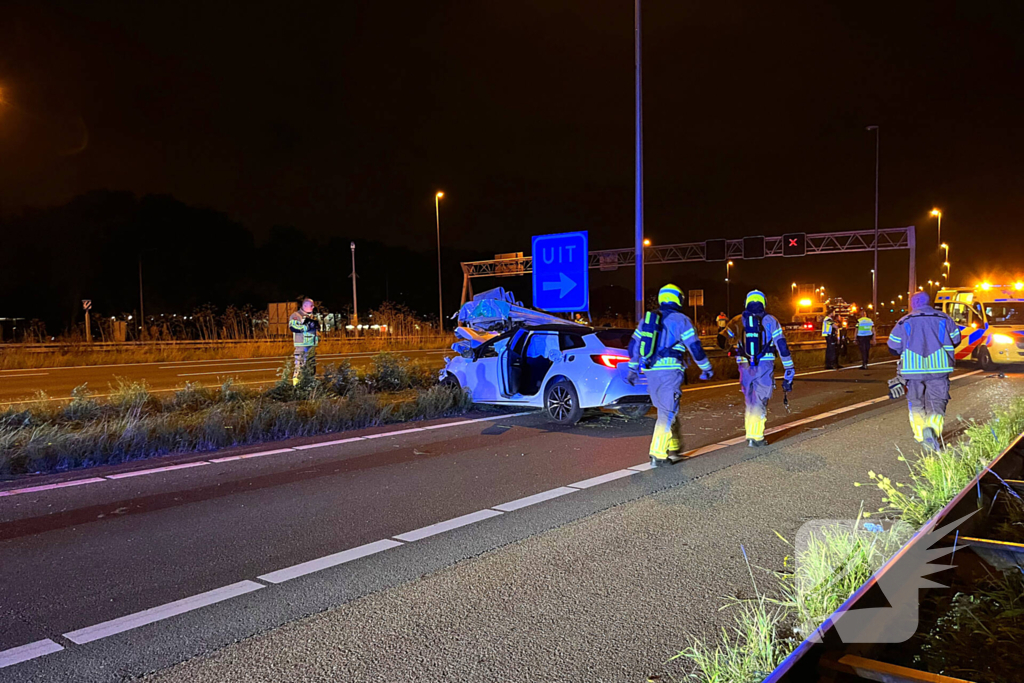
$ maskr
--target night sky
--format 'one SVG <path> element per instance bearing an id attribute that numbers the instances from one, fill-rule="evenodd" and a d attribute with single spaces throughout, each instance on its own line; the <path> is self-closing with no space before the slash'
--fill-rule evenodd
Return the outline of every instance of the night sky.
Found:
<path id="1" fill-rule="evenodd" d="M 291 225 L 318 240 L 368 239 L 422 251 L 424 281 L 434 283 L 434 192 L 442 188 L 441 220 L 444 249 L 492 253 L 528 250 L 532 234 L 589 229 L 592 249 L 633 245 L 633 6 L 628 0 L 576 0 L 239 3 L 216 0 L 5 2 L 0 31 L 0 210 L 9 217 L 30 208 L 59 205 L 96 188 L 171 195 L 185 204 L 224 212 L 265 241 L 275 225 Z M 874 138 L 865 126 L 881 126 L 881 225 L 919 225 L 920 282 L 939 275 L 933 205 L 944 210 L 943 227 L 957 283 L 1024 276 L 1024 126 L 1024 10 L 1013 2 L 682 2 L 644 0 L 644 69 L 646 233 L 656 244 L 761 234 L 867 229 L 873 226 Z M 735 285 L 778 289 L 792 281 L 821 283 L 852 300 L 870 297 L 870 255 L 739 263 Z M 649 268 L 648 280 L 709 287 L 724 276 L 724 265 Z M 894 254 L 883 259 L 880 292 L 886 299 L 906 287 L 906 256 Z M 631 272 L 593 275 L 594 287 L 631 282 Z"/>

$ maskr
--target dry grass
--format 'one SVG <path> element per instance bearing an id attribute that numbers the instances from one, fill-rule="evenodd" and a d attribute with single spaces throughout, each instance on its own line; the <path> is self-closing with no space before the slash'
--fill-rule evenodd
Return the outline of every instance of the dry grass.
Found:
<path id="1" fill-rule="evenodd" d="M 436 374 L 401 357 L 382 352 L 364 374 L 358 374 L 347 361 L 326 367 L 320 375 L 303 374 L 297 386 L 292 386 L 290 362 L 282 366 L 278 383 L 264 391 L 236 387 L 229 381 L 214 389 L 189 383 L 170 396 L 151 393 L 145 382 L 121 382 L 106 402 L 97 401 L 84 385 L 75 390 L 69 403 L 48 401 L 47 397 L 0 412 L 0 476 L 55 471 L 134 460 L 172 453 L 194 452 L 397 422 L 459 414 L 470 408 L 466 393 L 436 384 Z"/>

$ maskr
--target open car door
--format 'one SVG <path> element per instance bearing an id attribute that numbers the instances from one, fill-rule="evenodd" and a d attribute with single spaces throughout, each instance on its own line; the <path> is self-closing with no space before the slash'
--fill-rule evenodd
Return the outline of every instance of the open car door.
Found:
<path id="1" fill-rule="evenodd" d="M 500 353 L 498 365 L 499 375 L 499 388 L 502 396 L 506 398 L 512 398 L 520 393 L 520 384 L 523 373 L 526 346 L 530 333 L 524 329 L 514 331 L 512 338 Z"/>

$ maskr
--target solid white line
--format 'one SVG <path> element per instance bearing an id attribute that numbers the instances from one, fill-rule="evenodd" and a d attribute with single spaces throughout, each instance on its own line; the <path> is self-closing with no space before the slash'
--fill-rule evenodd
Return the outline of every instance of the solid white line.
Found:
<path id="1" fill-rule="evenodd" d="M 7 378 L 14 379 L 22 377 L 31 377 L 42 376 L 46 376 L 50 373 L 28 373 L 24 374 L 17 374 L 5 375 Z"/>
<path id="2" fill-rule="evenodd" d="M 212 459 L 209 461 L 212 463 L 220 463 L 244 459 L 254 458 L 264 456 L 278 454 L 287 452 L 291 452 L 296 449 L 288 448 L 284 448 L 282 449 L 278 449 L 259 452 L 242 454 L 238 455 Z"/>
<path id="3" fill-rule="evenodd" d="M 351 437 L 347 438 L 310 444 L 302 445 L 294 447 L 297 450 L 304 450 L 329 446 L 366 440 L 364 437 Z"/>
<path id="4" fill-rule="evenodd" d="M 626 468 L 632 470 L 636 472 L 641 472 L 646 471 L 652 469 L 651 463 L 649 461 L 644 463 Z"/>
<path id="5" fill-rule="evenodd" d="M 336 566 L 402 545 L 402 543 L 389 539 L 385 539 L 292 566 L 257 577 L 260 580 L 273 584 L 277 584 L 328 568 Z"/>
<path id="6" fill-rule="evenodd" d="M 612 481 L 638 473 L 634 470 L 622 469 L 602 475 L 567 485 L 569 487 L 579 489 L 586 489 L 594 486 Z"/>
<path id="7" fill-rule="evenodd" d="M 108 475 L 105 477 L 108 479 L 120 479 L 157 473 L 190 468 L 211 464 L 207 461 L 197 461 L 186 463 L 162 467 L 140 470 Z"/>
<path id="8" fill-rule="evenodd" d="M 0 651 L 0 668 L 6 667 L 63 650 L 63 647 L 50 639 L 43 639 L 32 643 L 2 651 Z"/>
<path id="9" fill-rule="evenodd" d="M 415 432 L 421 432 L 426 430 L 423 428 L 413 428 L 409 429 L 367 435 L 362 438 L 367 440 L 410 433 Z"/>
<path id="10" fill-rule="evenodd" d="M 545 501 L 576 492 L 578 489 L 563 486 L 539 493 L 528 496 L 502 504 L 493 506 L 493 509 L 505 512 L 510 512 Z"/>
<path id="11" fill-rule="evenodd" d="M 177 374 L 177 377 L 200 376 L 207 375 L 214 375 L 235 374 L 257 372 L 276 372 L 279 368 L 265 368 L 261 369 L 234 370 L 214 371 L 205 372 L 183 373 Z"/>
<path id="12" fill-rule="evenodd" d="M 951 381 L 959 380 L 960 379 L 974 375 L 984 372 L 984 370 L 979 369 L 971 372 L 956 376 L 951 378 Z"/>
<path id="13" fill-rule="evenodd" d="M 458 528 L 502 514 L 501 512 L 491 509 L 484 509 L 476 512 L 454 518 L 395 536 L 393 538 L 406 542 L 412 542 Z"/>
<path id="14" fill-rule="evenodd" d="M 726 447 L 726 445 L 721 443 L 716 443 L 714 444 L 710 444 L 685 453 L 684 457 L 688 458 L 712 452 Z"/>
<path id="15" fill-rule="evenodd" d="M 35 486 L 4 491 L 0 491 L 0 497 L 8 496 L 12 495 L 64 488 L 86 484 L 104 482 L 105 478 L 97 477 L 70 481 L 58 483 Z"/>
<path id="16" fill-rule="evenodd" d="M 248 580 L 240 582 L 115 619 L 64 634 L 64 637 L 79 645 L 85 644 L 96 640 L 143 626 L 248 593 L 264 588 L 264 585 Z"/>

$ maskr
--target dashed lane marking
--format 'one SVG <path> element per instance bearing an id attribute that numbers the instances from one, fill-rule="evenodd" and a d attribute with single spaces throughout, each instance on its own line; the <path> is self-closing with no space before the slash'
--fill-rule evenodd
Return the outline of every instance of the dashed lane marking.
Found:
<path id="1" fill-rule="evenodd" d="M 63 650 L 62 646 L 50 639 L 44 639 L 35 642 L 5 650 L 0 652 L 0 668 L 6 667 Z"/>
<path id="2" fill-rule="evenodd" d="M 528 496 L 502 504 L 494 506 L 493 509 L 505 512 L 511 512 L 532 505 L 576 492 L 580 489 L 564 486 Z"/>
<path id="3" fill-rule="evenodd" d="M 240 582 L 115 619 L 64 634 L 65 638 L 76 644 L 80 645 L 146 625 L 264 588 L 265 585 L 249 580 Z"/>

